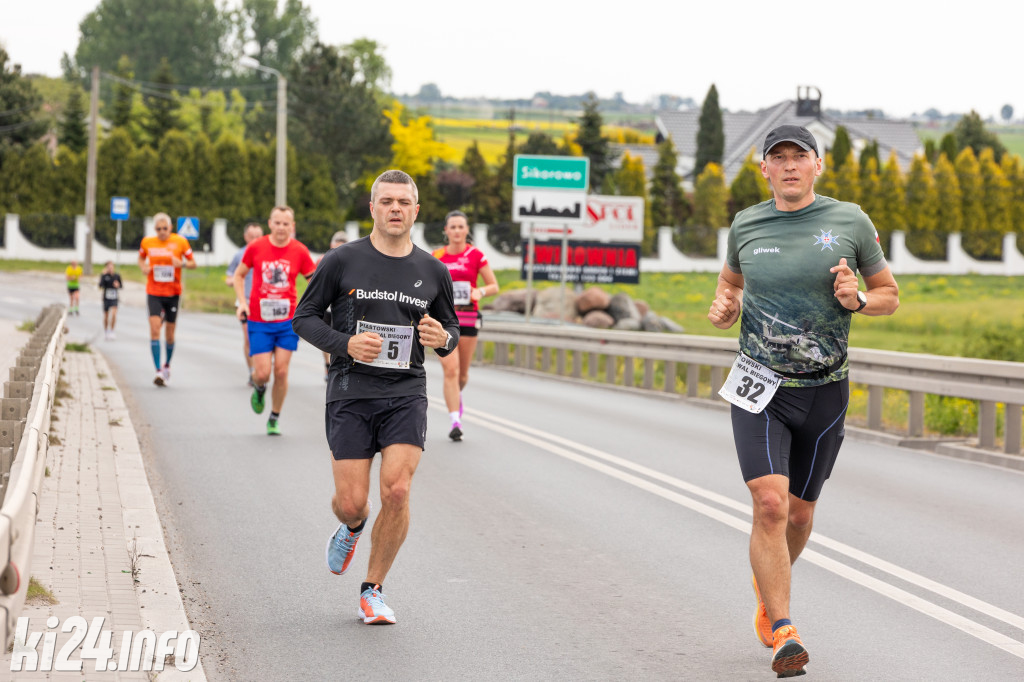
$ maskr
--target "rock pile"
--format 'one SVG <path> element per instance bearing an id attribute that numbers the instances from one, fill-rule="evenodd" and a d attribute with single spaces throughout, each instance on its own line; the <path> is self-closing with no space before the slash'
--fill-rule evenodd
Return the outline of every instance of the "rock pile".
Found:
<path id="1" fill-rule="evenodd" d="M 646 302 L 634 299 L 625 293 L 611 295 L 599 287 L 591 286 L 578 295 L 569 289 L 565 289 L 565 300 L 563 305 L 561 288 L 555 287 L 529 292 L 532 303 L 531 317 L 542 319 L 561 319 L 594 328 L 622 330 L 683 333 L 683 328 L 675 322 L 659 315 L 650 310 Z M 483 306 L 484 310 L 525 314 L 527 298 L 527 292 L 524 288 L 504 293 Z"/>

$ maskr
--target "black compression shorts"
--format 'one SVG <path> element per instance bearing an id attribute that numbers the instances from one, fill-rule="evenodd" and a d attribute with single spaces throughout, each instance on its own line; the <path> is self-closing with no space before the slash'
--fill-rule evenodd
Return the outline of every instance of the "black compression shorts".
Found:
<path id="1" fill-rule="evenodd" d="M 179 303 L 179 296 L 161 297 L 162 296 L 147 295 L 147 303 L 150 316 L 162 316 L 165 323 L 171 324 L 175 324 Z"/>
<path id="2" fill-rule="evenodd" d="M 334 459 L 371 459 L 386 446 L 397 444 L 410 444 L 424 448 L 427 422 L 427 397 L 422 395 L 400 397 L 338 400 L 327 403 L 325 410 L 325 427 L 328 444 Z"/>
<path id="3" fill-rule="evenodd" d="M 844 379 L 818 386 L 798 388 L 780 387 L 765 410 L 759 414 L 752 414 L 736 406 L 732 406 L 732 420 L 735 443 L 742 473 L 745 481 L 772 474 L 782 474 L 790 479 L 789 492 L 804 501 L 815 501 L 831 472 L 845 435 L 845 416 L 849 401 L 849 381 Z"/>

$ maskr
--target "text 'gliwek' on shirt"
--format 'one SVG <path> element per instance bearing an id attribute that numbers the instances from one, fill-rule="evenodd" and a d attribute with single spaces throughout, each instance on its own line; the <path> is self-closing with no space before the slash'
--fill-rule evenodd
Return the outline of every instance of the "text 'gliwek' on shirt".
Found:
<path id="1" fill-rule="evenodd" d="M 424 349 L 415 328 L 426 313 L 436 320 L 453 336 L 448 349 L 436 349 L 437 354 L 443 356 L 454 350 L 459 334 L 453 300 L 452 281 L 446 266 L 427 252 L 414 246 L 410 254 L 400 257 L 387 256 L 374 247 L 368 236 L 333 248 L 323 257 L 296 310 L 292 326 L 298 335 L 316 347 L 332 356 L 327 392 L 327 402 L 339 400 L 425 395 Z M 378 332 L 384 343 L 376 364 L 356 363 L 348 354 L 348 341 L 361 330 Z M 328 307 L 332 310 L 332 327 L 321 318 Z"/>

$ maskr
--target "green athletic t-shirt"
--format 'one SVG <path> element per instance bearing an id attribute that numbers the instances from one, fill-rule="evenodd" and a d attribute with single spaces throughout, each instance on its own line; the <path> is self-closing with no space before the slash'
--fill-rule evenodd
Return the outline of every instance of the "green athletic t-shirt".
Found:
<path id="1" fill-rule="evenodd" d="M 730 270 L 743 276 L 744 284 L 740 330 L 740 350 L 771 369 L 789 374 L 822 371 L 843 360 L 847 352 L 851 312 L 842 306 L 834 296 L 835 275 L 829 270 L 845 257 L 849 267 L 867 277 L 887 268 L 876 231 L 870 219 L 857 205 L 817 195 L 812 204 L 798 211 L 788 212 L 777 210 L 773 199 L 748 208 L 736 215 L 728 236 L 727 264 Z M 827 376 L 814 379 L 784 379 L 783 385 L 797 387 L 820 385 L 845 378 L 848 374 L 847 362 Z"/>

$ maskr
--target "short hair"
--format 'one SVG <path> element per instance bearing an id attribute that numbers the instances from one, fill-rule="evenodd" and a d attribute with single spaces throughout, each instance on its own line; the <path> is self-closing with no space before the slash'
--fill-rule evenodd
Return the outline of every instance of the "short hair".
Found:
<path id="1" fill-rule="evenodd" d="M 275 211 L 286 212 L 290 213 L 293 221 L 294 221 L 295 217 L 295 211 L 290 206 L 284 205 L 279 205 L 272 208 L 268 217 L 272 215 Z"/>
<path id="2" fill-rule="evenodd" d="M 259 231 L 262 235 L 263 231 L 263 227 L 261 223 L 253 221 L 249 221 L 243 229 L 243 235 L 251 229 L 255 229 Z"/>
<path id="3" fill-rule="evenodd" d="M 413 178 L 408 174 L 403 171 L 392 169 L 384 172 L 377 177 L 371 186 L 370 197 L 371 204 L 375 201 L 378 187 L 380 183 L 411 185 L 414 196 L 414 201 L 418 204 L 418 188 Z"/>
<path id="4" fill-rule="evenodd" d="M 158 212 L 153 217 L 153 223 L 154 227 L 162 221 L 166 221 L 169 226 L 173 227 L 173 224 L 169 215 L 163 212 Z"/>
<path id="5" fill-rule="evenodd" d="M 348 242 L 347 232 L 343 230 L 335 231 L 330 240 L 331 245 L 339 244 L 343 244 Z"/>

